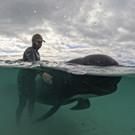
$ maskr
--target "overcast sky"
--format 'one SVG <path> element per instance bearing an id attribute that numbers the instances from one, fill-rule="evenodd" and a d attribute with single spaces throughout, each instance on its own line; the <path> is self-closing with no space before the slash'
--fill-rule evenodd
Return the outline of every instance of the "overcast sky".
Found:
<path id="1" fill-rule="evenodd" d="M 41 58 L 51 60 L 68 60 L 70 59 L 97 53 L 109 55 L 121 62 L 134 61 L 135 55 L 135 5 L 135 0 L 75 0 L 11 0 L 1 0 L 0 9 L 0 58 L 10 58 L 14 59 L 18 58 L 22 58 L 23 51 L 29 46 L 31 46 L 31 41 L 32 35 L 36 33 L 40 33 L 46 41 L 43 46 L 40 50 Z"/>

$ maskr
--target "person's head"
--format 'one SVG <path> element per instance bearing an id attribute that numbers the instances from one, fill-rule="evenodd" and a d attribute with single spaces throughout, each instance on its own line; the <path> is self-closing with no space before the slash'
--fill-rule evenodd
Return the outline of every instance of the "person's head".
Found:
<path id="1" fill-rule="evenodd" d="M 40 34 L 35 34 L 34 36 L 33 34 L 32 41 L 32 46 L 33 48 L 38 50 L 39 49 L 41 48 L 42 44 L 42 42 L 45 42 Z"/>

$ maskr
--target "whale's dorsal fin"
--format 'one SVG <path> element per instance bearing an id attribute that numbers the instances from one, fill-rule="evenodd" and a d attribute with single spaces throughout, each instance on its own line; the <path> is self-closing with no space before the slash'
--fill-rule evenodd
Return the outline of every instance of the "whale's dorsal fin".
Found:
<path id="1" fill-rule="evenodd" d="M 44 120 L 48 118 L 54 114 L 60 107 L 62 105 L 56 105 L 52 107 L 49 111 L 39 118 L 36 120 L 32 122 L 34 123 L 39 122 Z"/>
<path id="2" fill-rule="evenodd" d="M 79 110 L 86 109 L 90 107 L 90 101 L 87 99 L 79 99 L 77 105 L 75 105 L 75 106 L 70 109 L 72 110 Z"/>

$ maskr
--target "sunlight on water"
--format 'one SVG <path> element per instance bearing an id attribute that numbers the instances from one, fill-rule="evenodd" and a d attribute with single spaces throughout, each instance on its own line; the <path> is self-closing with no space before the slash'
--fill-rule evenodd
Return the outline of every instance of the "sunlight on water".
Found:
<path id="1" fill-rule="evenodd" d="M 70 73 L 77 74 L 92 74 L 97 75 L 95 74 L 99 75 L 97 74 L 108 76 L 106 75 L 118 76 L 122 74 L 123 75 L 134 75 L 135 73 L 135 66 L 122 66 L 124 65 L 116 66 L 109 66 L 105 67 L 95 66 L 87 66 L 74 64 L 70 64 L 65 62 L 47 61 L 36 62 L 32 63 L 28 62 L 22 62 L 21 60 L 13 61 L 8 60 L 4 61 L 1 60 L 0 62 L 0 66 L 9 67 L 20 68 L 18 67 L 23 68 L 30 68 L 34 69 L 38 68 L 37 69 L 41 67 L 61 70 L 66 71 Z"/>

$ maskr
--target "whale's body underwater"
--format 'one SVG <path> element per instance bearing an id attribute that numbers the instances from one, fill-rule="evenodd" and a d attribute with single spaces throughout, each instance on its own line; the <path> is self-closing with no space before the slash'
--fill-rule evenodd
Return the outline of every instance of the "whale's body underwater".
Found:
<path id="1" fill-rule="evenodd" d="M 37 91 L 36 96 L 37 102 L 48 105 L 51 105 L 52 107 L 50 110 L 41 117 L 34 122 L 36 122 L 44 120 L 51 116 L 63 105 L 64 105 L 77 101 L 77 103 L 73 108 L 72 106 L 71 110 L 79 110 L 86 109 L 90 107 L 90 103 L 89 98 L 95 96 L 101 96 L 113 93 L 117 90 L 117 86 L 121 79 L 121 77 L 100 76 L 88 75 L 78 75 L 72 74 L 62 71 L 53 69 L 52 72 L 50 69 L 50 73 L 53 77 L 53 83 L 52 85 L 48 85 L 44 83 L 42 79 L 40 78 L 36 80 L 37 87 Z M 103 66 L 101 67 L 108 66 L 117 66 L 119 65 L 117 61 L 116 61 L 112 58 L 106 55 L 102 55 L 96 54 L 98 55 L 90 55 L 83 58 L 74 59 L 66 63 L 71 63 L 83 65 L 88 65 Z"/>

